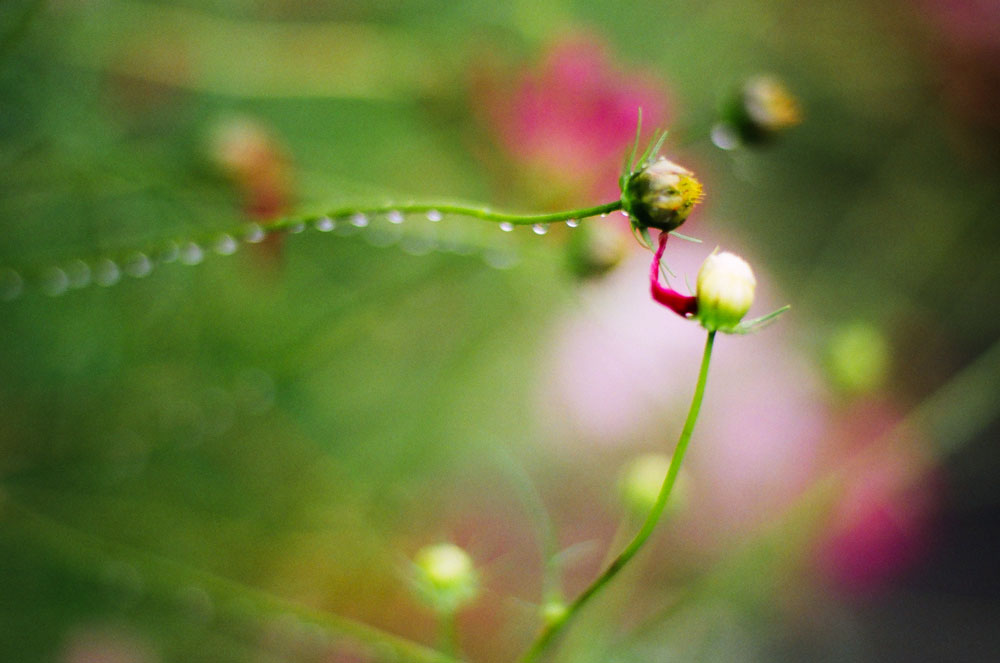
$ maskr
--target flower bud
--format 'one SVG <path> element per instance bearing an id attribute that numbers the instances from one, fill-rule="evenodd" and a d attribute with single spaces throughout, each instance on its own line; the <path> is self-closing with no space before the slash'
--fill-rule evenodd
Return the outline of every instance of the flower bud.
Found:
<path id="1" fill-rule="evenodd" d="M 645 518 L 654 507 L 669 469 L 671 458 L 663 454 L 645 454 L 634 459 L 624 467 L 619 484 L 624 504 L 631 513 L 638 518 Z M 683 509 L 689 500 L 689 484 L 687 474 L 682 470 L 677 476 L 671 495 L 666 507 L 669 513 L 674 513 Z"/>
<path id="2" fill-rule="evenodd" d="M 746 144 L 758 144 L 766 142 L 779 133 L 800 123 L 802 119 L 801 111 L 798 101 L 781 80 L 775 77 L 763 75 L 750 78 L 746 82 L 725 113 L 725 120 L 735 131 L 739 140 Z"/>
<path id="3" fill-rule="evenodd" d="M 622 197 L 623 209 L 630 214 L 633 225 L 640 228 L 655 228 L 664 231 L 669 231 L 681 226 L 692 209 L 703 197 L 703 188 L 692 172 L 662 157 L 656 161 L 629 175 L 625 183 Z"/>
<path id="4" fill-rule="evenodd" d="M 625 257 L 630 247 L 627 236 L 618 225 L 584 223 L 572 232 L 566 246 L 569 267 L 574 274 L 582 278 L 592 278 L 602 276 L 616 267 Z"/>
<path id="5" fill-rule="evenodd" d="M 425 547 L 418 551 L 414 561 L 415 582 L 418 593 L 440 611 L 451 612 L 473 599 L 478 594 L 479 580 L 471 559 L 465 551 L 452 543 L 442 543 Z"/>
<path id="6" fill-rule="evenodd" d="M 724 252 L 710 255 L 701 266 L 697 279 L 697 316 L 702 325 L 709 331 L 732 331 L 739 323 L 752 305 L 756 281 L 749 264 L 734 253 Z"/>
<path id="7" fill-rule="evenodd" d="M 833 384 L 846 394 L 858 394 L 872 391 L 880 386 L 884 381 L 888 372 L 890 363 L 890 349 L 886 338 L 878 328 L 870 324 L 862 322 L 855 322 L 836 329 L 828 344 L 825 362 L 829 377 Z"/>

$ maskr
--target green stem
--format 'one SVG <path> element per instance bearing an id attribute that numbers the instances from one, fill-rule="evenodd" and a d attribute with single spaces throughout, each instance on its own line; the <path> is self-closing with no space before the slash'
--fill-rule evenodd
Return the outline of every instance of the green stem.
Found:
<path id="1" fill-rule="evenodd" d="M 329 218 L 348 217 L 356 213 L 373 214 L 387 214 L 391 212 L 398 212 L 402 214 L 421 214 L 435 211 L 439 213 L 470 217 L 495 222 L 505 222 L 515 225 L 531 225 L 541 223 L 562 222 L 570 220 L 587 218 L 620 210 L 622 206 L 621 199 L 616 201 L 595 206 L 542 214 L 520 214 L 497 211 L 490 208 L 449 202 L 433 203 L 387 204 L 376 206 L 366 206 L 344 207 L 332 210 L 326 213 Z M 288 219 L 269 224 L 269 228 L 280 229 L 302 221 L 302 219 Z"/>
<path id="2" fill-rule="evenodd" d="M 667 473 L 658 495 L 657 500 L 640 530 L 626 547 L 598 577 L 569 605 L 564 618 L 545 627 L 522 658 L 523 663 L 534 661 L 566 626 L 584 604 L 600 591 L 630 561 L 646 542 L 655 528 L 663 512 L 675 482 L 699 414 L 703 398 L 715 335 L 714 331 L 708 334 L 694 395 L 683 429 L 678 441 Z"/>
<path id="3" fill-rule="evenodd" d="M 83 256 L 76 255 L 54 256 L 48 261 L 16 266 L 0 265 L 0 269 L 10 266 L 27 275 L 30 281 L 36 281 L 46 268 L 79 258 L 92 262 L 105 258 L 121 263 L 137 256 L 147 256 L 157 263 L 175 260 L 180 249 L 193 243 L 198 251 L 207 251 L 220 240 L 258 242 L 273 233 L 301 230 L 310 224 L 317 224 L 323 221 L 333 224 L 354 223 L 354 217 L 360 215 L 366 217 L 394 214 L 406 215 L 435 213 L 474 218 L 517 226 L 563 222 L 607 214 L 622 208 L 621 200 L 600 205 L 542 214 L 518 214 L 496 211 L 489 208 L 457 203 L 417 203 L 346 206 L 330 210 L 323 214 L 296 215 L 265 222 L 245 222 L 227 229 L 220 229 L 184 238 L 167 239 L 139 246 L 125 247 L 91 256 L 89 261 Z"/>
<path id="4" fill-rule="evenodd" d="M 457 657 L 458 646 L 457 643 L 457 629 L 456 620 L 457 612 L 453 609 L 440 610 L 438 617 L 439 621 L 439 649 L 448 656 L 453 658 Z"/>

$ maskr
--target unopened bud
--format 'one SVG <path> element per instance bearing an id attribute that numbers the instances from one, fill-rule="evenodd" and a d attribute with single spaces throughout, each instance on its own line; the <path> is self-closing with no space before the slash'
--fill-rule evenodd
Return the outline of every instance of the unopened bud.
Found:
<path id="1" fill-rule="evenodd" d="M 765 142 L 781 132 L 802 122 L 802 114 L 798 101 L 781 80 L 772 76 L 763 75 L 749 78 L 727 110 L 725 120 L 735 131 L 741 142 L 748 144 L 756 144 Z"/>
<path id="2" fill-rule="evenodd" d="M 613 269 L 625 258 L 629 247 L 628 238 L 617 225 L 585 223 L 573 231 L 567 243 L 567 257 L 571 271 L 582 278 L 600 277 Z"/>
<path id="3" fill-rule="evenodd" d="M 631 175 L 626 180 L 622 196 L 623 208 L 630 216 L 634 225 L 640 228 L 654 228 L 664 231 L 673 230 L 682 225 L 693 208 L 703 197 L 703 188 L 692 172 L 662 157 Z"/>
<path id="4" fill-rule="evenodd" d="M 855 322 L 837 329 L 830 341 L 827 349 L 826 364 L 829 376 L 834 385 L 841 390 L 850 394 L 864 393 L 878 388 L 884 382 L 890 363 L 890 350 L 886 339 L 879 329 L 870 324 L 862 322 Z"/>
<path id="5" fill-rule="evenodd" d="M 661 454 L 646 454 L 636 458 L 626 465 L 621 475 L 620 486 L 623 501 L 627 509 L 638 518 L 644 518 L 650 513 L 657 501 L 670 465 L 671 457 Z M 686 474 L 682 470 L 676 478 L 667 507 L 668 513 L 674 513 L 683 509 L 689 501 L 689 482 Z"/>
<path id="6" fill-rule="evenodd" d="M 697 279 L 697 316 L 702 325 L 709 331 L 732 331 L 745 315 L 753 303 L 756 280 L 750 267 L 745 260 L 732 253 L 724 252 L 711 254 L 701 266 Z"/>
<path id="7" fill-rule="evenodd" d="M 442 543 L 425 547 L 418 551 L 414 561 L 415 581 L 418 592 L 437 609 L 444 612 L 450 612 L 469 602 L 477 595 L 479 587 L 478 575 L 468 554 L 456 545 L 449 543 Z"/>

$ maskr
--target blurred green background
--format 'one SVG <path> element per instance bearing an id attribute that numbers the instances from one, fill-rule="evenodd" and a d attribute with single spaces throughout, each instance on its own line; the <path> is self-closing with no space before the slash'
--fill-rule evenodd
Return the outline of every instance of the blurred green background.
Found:
<path id="1" fill-rule="evenodd" d="M 1000 118 L 1000 10 L 989 0 L 603 2 L 256 0 L 237 1 L 5 0 L 0 5 L 0 615 L 0 659 L 14 661 L 420 661 L 427 652 L 362 629 L 358 622 L 434 647 L 435 617 L 411 590 L 409 559 L 423 545 L 450 540 L 469 550 L 482 576 L 482 594 L 459 618 L 460 646 L 470 661 L 513 660 L 540 625 L 546 530 L 552 530 L 568 597 L 583 588 L 634 524 L 617 497 L 621 467 L 639 453 L 671 451 L 693 385 L 701 336 L 646 300 L 645 253 L 612 218 L 536 234 L 472 219 L 340 220 L 334 232 L 281 233 L 254 244 L 250 223 L 394 201 L 454 198 L 530 212 L 582 206 L 614 199 L 616 170 L 634 130 L 635 107 L 671 131 L 664 152 L 697 172 L 708 195 L 683 230 L 706 244 L 672 243 L 681 284 L 716 243 L 745 254 L 756 267 L 764 303 L 794 306 L 777 326 L 753 338 L 722 338 L 691 462 L 692 493 L 625 576 L 585 613 L 553 658 L 561 661 L 998 660 L 1000 585 L 995 567 L 1000 531 L 996 416 L 1000 407 Z M 718 149 L 709 134 L 745 80 L 761 73 L 780 77 L 801 103 L 803 122 L 765 144 Z"/>

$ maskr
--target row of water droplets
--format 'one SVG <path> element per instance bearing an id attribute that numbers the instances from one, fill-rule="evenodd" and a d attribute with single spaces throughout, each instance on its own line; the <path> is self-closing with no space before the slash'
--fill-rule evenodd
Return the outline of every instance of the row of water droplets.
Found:
<path id="1" fill-rule="evenodd" d="M 407 212 L 395 209 L 374 214 L 361 211 L 346 214 L 326 215 L 306 221 L 285 223 L 269 228 L 252 223 L 238 233 L 223 233 L 208 242 L 199 242 L 194 240 L 170 241 L 150 252 L 134 251 L 119 259 L 104 257 L 90 261 L 79 259 L 46 267 L 29 279 L 12 267 L 0 267 L 0 301 L 12 301 L 20 297 L 31 284 L 51 298 L 92 285 L 109 287 L 121 281 L 124 276 L 139 279 L 149 275 L 157 265 L 176 263 L 192 266 L 200 264 L 208 251 L 221 255 L 231 255 L 237 252 L 241 242 L 252 244 L 261 243 L 269 233 L 280 232 L 298 234 L 311 227 L 319 232 L 346 236 L 361 233 L 372 246 L 385 247 L 397 244 L 403 252 L 412 255 L 425 255 L 436 251 L 473 256 L 478 250 L 486 264 L 497 269 L 507 269 L 517 265 L 519 255 L 511 248 L 485 247 L 451 238 L 439 238 L 435 232 L 403 233 L 402 226 L 407 219 L 417 215 L 436 225 L 444 219 L 444 214 L 435 208 L 422 212 Z M 549 223 L 538 223 L 531 226 L 532 233 L 540 236 L 548 233 Z M 497 224 L 503 233 L 512 233 L 517 226 L 507 221 Z M 579 219 L 569 219 L 564 223 L 571 228 L 579 227 Z"/>

